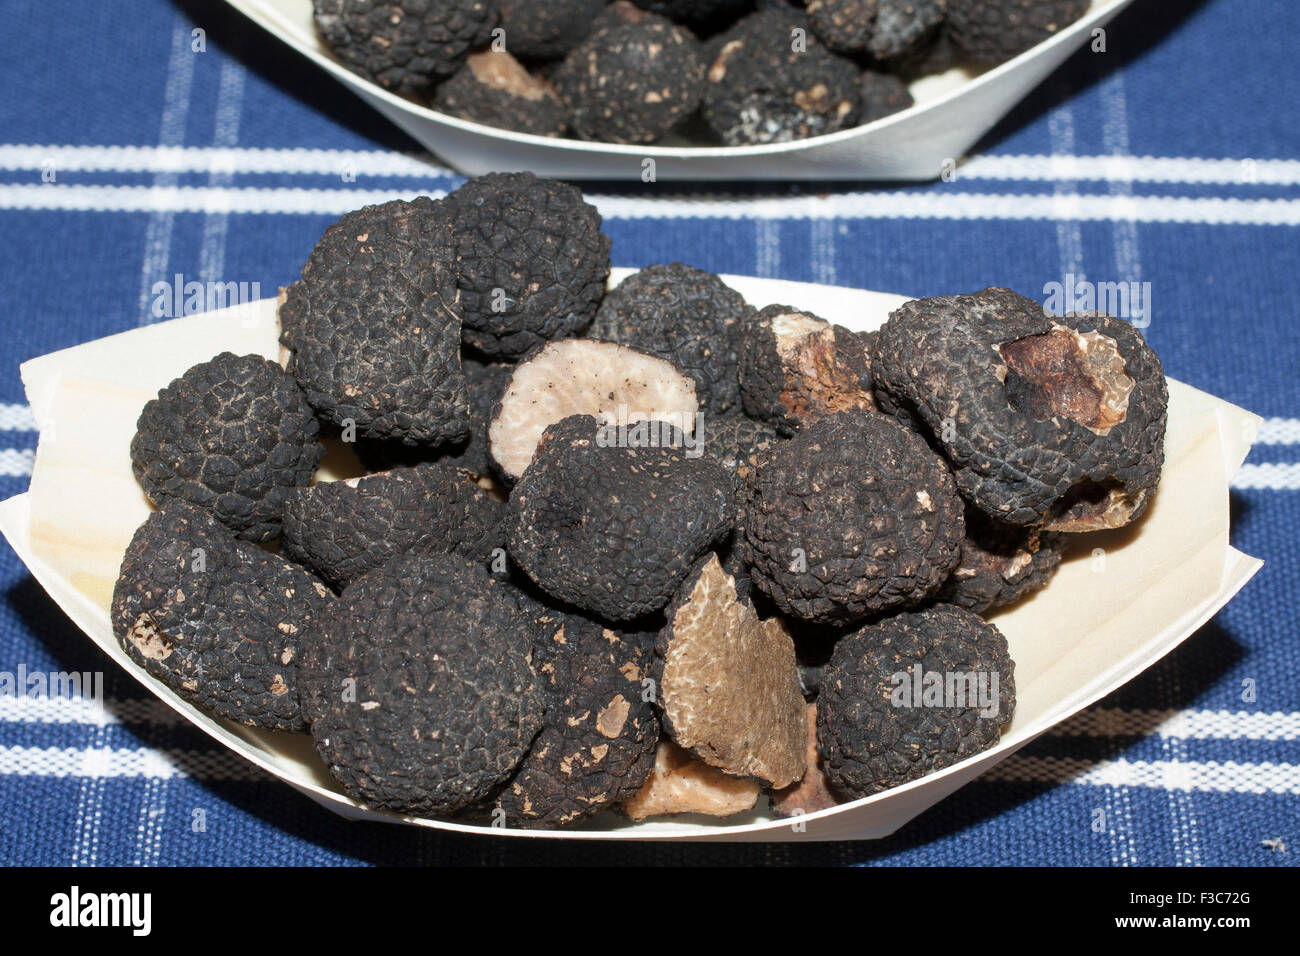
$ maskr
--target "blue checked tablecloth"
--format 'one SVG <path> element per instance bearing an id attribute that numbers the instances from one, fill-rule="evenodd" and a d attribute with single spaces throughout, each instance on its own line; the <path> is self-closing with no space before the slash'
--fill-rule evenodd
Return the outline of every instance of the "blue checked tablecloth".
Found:
<path id="1" fill-rule="evenodd" d="M 1238 598 L 1167 660 L 886 840 L 871 843 L 764 847 L 536 844 L 443 836 L 376 824 L 347 823 L 255 771 L 181 723 L 99 653 L 57 609 L 6 546 L 0 545 L 0 671 L 106 671 L 106 715 L 74 703 L 0 697 L 0 862 L 38 864 L 287 864 L 548 862 L 1199 865 L 1288 865 L 1300 860 L 1300 694 L 1296 608 L 1300 601 L 1300 336 L 1295 287 L 1300 246 L 1300 88 L 1293 0 L 1140 0 L 1109 29 L 1109 54 L 1079 54 L 997 128 L 953 182 L 910 187 L 851 184 L 709 188 L 589 186 L 589 195 L 604 208 L 616 266 L 684 260 L 707 269 L 932 295 L 1005 284 L 1033 296 L 1065 275 L 1152 283 L 1150 338 L 1170 374 L 1268 418 L 1233 492 L 1233 545 L 1268 562 Z M 172 278 L 260 283 L 265 295 L 295 278 L 308 251 L 348 194 L 452 189 L 459 178 L 416 156 L 416 146 L 275 41 L 214 2 L 5 0 L 0 12 L 0 497 L 25 491 L 37 437 L 16 369 L 23 359 L 149 322 L 153 283 Z M 693 217 L 680 201 L 693 195 L 724 200 Z M 191 51 L 193 27 L 206 29 L 207 52 Z M 918 201 L 863 202 L 881 192 Z"/>

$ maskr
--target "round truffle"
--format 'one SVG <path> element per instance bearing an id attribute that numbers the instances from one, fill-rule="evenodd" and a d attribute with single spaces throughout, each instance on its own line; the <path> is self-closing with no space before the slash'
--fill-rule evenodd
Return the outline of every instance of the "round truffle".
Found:
<path id="1" fill-rule="evenodd" d="M 133 470 L 149 499 L 157 505 L 179 500 L 206 509 L 244 539 L 261 543 L 279 534 L 284 500 L 293 490 L 309 483 L 325 451 L 318 439 L 319 426 L 302 391 L 279 366 L 257 355 L 238 356 L 226 351 L 208 362 L 200 363 L 169 384 L 143 408 L 130 448 Z"/>
<path id="2" fill-rule="evenodd" d="M 970 58 L 983 64 L 994 65 L 1010 59 L 1059 31 L 1081 17 L 1088 10 L 1089 0 L 947 0 L 947 30 L 958 47 Z"/>
<path id="3" fill-rule="evenodd" d="M 825 776 L 834 790 L 849 798 L 866 797 L 949 766 L 995 745 L 1015 709 L 1014 666 L 1003 634 L 971 612 L 945 604 L 910 613 L 903 613 L 857 631 L 840 640 L 825 671 L 817 708 L 818 740 Z"/>
<path id="4" fill-rule="evenodd" d="M 860 84 L 862 108 L 858 123 L 865 124 L 911 107 L 915 102 L 904 81 L 894 74 L 869 69 L 863 71 Z"/>
<path id="5" fill-rule="evenodd" d="M 434 108 L 450 115 L 486 125 L 540 136 L 557 137 L 563 135 L 567 127 L 566 113 L 550 82 L 533 76 L 507 52 L 484 51 L 470 54 L 460 69 L 437 88 L 432 103 Z"/>
<path id="6" fill-rule="evenodd" d="M 1014 603 L 1026 595 L 1047 585 L 1058 569 L 1068 541 L 1066 535 L 1005 524 L 988 517 L 976 508 L 966 507 L 966 533 L 960 561 L 936 596 L 938 601 L 966 608 L 980 614 Z"/>
<path id="7" fill-rule="evenodd" d="M 865 53 L 871 39 L 881 0 L 808 0 L 806 7 L 808 24 L 819 40 L 829 49 L 839 53 L 854 54 Z"/>
<path id="8" fill-rule="evenodd" d="M 505 47 L 515 56 L 525 60 L 552 60 L 561 58 L 588 36 L 609 0 L 499 0 L 501 25 L 505 31 Z"/>

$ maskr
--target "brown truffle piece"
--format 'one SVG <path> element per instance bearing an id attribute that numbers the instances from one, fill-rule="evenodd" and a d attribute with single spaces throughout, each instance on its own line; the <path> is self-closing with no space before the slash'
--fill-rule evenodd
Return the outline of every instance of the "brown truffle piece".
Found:
<path id="1" fill-rule="evenodd" d="M 756 780 L 731 777 L 698 760 L 669 740 L 661 739 L 656 752 L 654 768 L 645 785 L 619 807 L 632 821 L 639 822 L 652 817 L 688 813 L 724 817 L 750 810 L 756 805 L 761 787 Z"/>
<path id="2" fill-rule="evenodd" d="M 771 804 L 774 813 L 781 817 L 795 817 L 834 807 L 840 802 L 832 791 L 822 769 L 817 740 L 816 715 L 817 709 L 815 701 L 807 704 L 807 768 L 803 778 L 799 781 L 772 793 Z"/>

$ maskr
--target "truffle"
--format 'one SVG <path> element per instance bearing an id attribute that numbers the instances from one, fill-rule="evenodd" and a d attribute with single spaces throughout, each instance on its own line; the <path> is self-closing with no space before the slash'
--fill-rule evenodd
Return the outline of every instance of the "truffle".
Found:
<path id="1" fill-rule="evenodd" d="M 589 338 L 622 344 L 669 361 L 696 383 L 696 395 L 702 410 L 718 415 L 739 407 L 738 352 L 741 321 L 750 309 L 741 295 L 725 285 L 716 275 L 679 263 L 650 266 L 634 274 L 607 294 L 588 333 Z"/>
<path id="2" fill-rule="evenodd" d="M 609 423 L 626 425 L 641 418 L 668 421 L 688 431 L 693 429 L 697 410 L 694 382 L 666 361 L 617 344 L 571 339 L 548 344 L 521 362 L 514 370 L 493 411 L 489 431 L 490 455 L 501 475 L 510 482 L 523 473 L 545 428 L 573 414 L 589 414 Z"/>
<path id="3" fill-rule="evenodd" d="M 343 429 L 355 428 L 356 437 L 433 445 L 464 440 L 468 432 L 468 397 L 460 360 L 461 313 L 458 305 L 455 258 L 450 219 L 444 206 L 422 196 L 410 202 L 399 200 L 350 212 L 328 228 L 309 256 L 300 280 L 282 290 L 279 311 L 282 343 L 291 351 L 288 366 L 319 416 Z"/>
<path id="4" fill-rule="evenodd" d="M 292 731 L 305 729 L 299 702 L 299 643 L 332 600 L 328 590 L 306 572 L 279 557 L 240 540 L 208 514 L 183 504 L 170 504 L 151 514 L 136 532 L 127 548 L 113 595 L 111 613 L 115 636 L 132 661 L 191 703 L 212 714 L 250 726 Z"/>
<path id="5" fill-rule="evenodd" d="M 638 7 L 687 26 L 696 31 L 709 31 L 727 23 L 743 13 L 752 0 L 633 0 Z"/>
<path id="6" fill-rule="evenodd" d="M 945 604 L 910 613 L 903 613 L 850 634 L 839 642 L 827 667 L 818 704 L 818 741 L 825 774 L 833 790 L 851 798 L 865 797 L 918 778 L 994 746 L 1015 709 L 1014 666 L 1003 634 L 971 612 Z"/>
<path id="7" fill-rule="evenodd" d="M 878 61 L 896 61 L 924 48 L 929 40 L 938 32 L 945 15 L 945 0 L 878 0 L 878 8 L 866 51 Z"/>
<path id="8" fill-rule="evenodd" d="M 908 108 L 914 105 L 914 100 L 904 81 L 894 74 L 869 69 L 863 71 L 860 84 L 862 107 L 858 122 L 865 124 Z"/>
<path id="9" fill-rule="evenodd" d="M 560 624 L 533 645 L 533 664 L 549 699 L 542 729 L 513 778 L 497 798 L 496 807 L 503 811 L 506 827 L 558 827 L 570 825 L 636 793 L 650 775 L 659 734 L 658 722 L 645 689 L 651 656 L 651 635 L 615 631 L 577 615 L 559 615 Z"/>
<path id="10" fill-rule="evenodd" d="M 973 507 L 966 507 L 966 533 L 960 561 L 936 596 L 938 601 L 966 608 L 979 614 L 1012 604 L 1031 592 L 1045 587 L 1058 570 L 1068 539 L 1065 535 L 1005 524 L 989 517 Z"/>
<path id="11" fill-rule="evenodd" d="M 591 324 L 604 293 L 609 271 L 610 240 L 601 230 L 601 217 L 574 186 L 525 173 L 496 173 L 469 180 L 445 200 L 453 217 L 465 342 L 491 358 L 516 359 L 543 342 L 580 334 Z"/>
<path id="12" fill-rule="evenodd" d="M 410 552 L 433 554 L 455 553 L 488 566 L 496 548 L 504 555 L 504 503 L 492 499 L 469 472 L 444 464 L 424 464 L 345 481 L 321 482 L 300 491 L 285 506 L 283 545 L 285 555 L 310 569 L 337 590 L 398 555 Z"/>
<path id="13" fill-rule="evenodd" d="M 805 708 L 792 640 L 778 617 L 761 622 L 752 605 L 738 600 L 733 579 L 723 570 L 716 555 L 710 555 L 695 568 L 666 612 L 666 623 L 654 644 L 659 676 L 658 697 L 665 731 L 681 746 L 706 763 L 732 775 L 753 777 L 772 787 L 784 787 L 804 777 L 806 738 Z"/>
<path id="14" fill-rule="evenodd" d="M 668 739 L 661 739 L 657 748 L 653 770 L 645 785 L 618 808 L 635 823 L 653 817 L 689 813 L 720 817 L 731 816 L 751 809 L 756 805 L 761 789 L 757 780 L 729 776 L 695 758 Z"/>
<path id="15" fill-rule="evenodd" d="M 915 419 L 948 460 L 963 496 L 988 515 L 1016 525 L 1041 525 L 1049 530 L 1082 531 L 1119 527 L 1141 515 L 1157 486 L 1162 466 L 1168 392 L 1159 360 L 1130 324 L 1099 313 L 1052 318 L 1036 303 L 1007 289 L 990 288 L 978 293 L 910 301 L 891 314 L 875 342 L 871 364 L 881 409 Z"/>
<path id="16" fill-rule="evenodd" d="M 696 110 L 702 93 L 704 65 L 697 39 L 686 30 L 656 16 L 640 22 L 623 23 L 599 30 L 571 52 L 553 76 L 558 92 L 569 111 L 571 128 L 578 138 L 626 144 L 654 143 Z"/>
<path id="17" fill-rule="evenodd" d="M 589 35 L 595 22 L 606 6 L 607 0 L 499 0 L 501 26 L 505 29 L 505 47 L 515 56 L 525 60 L 554 60 L 562 57 Z"/>
<path id="18" fill-rule="evenodd" d="M 318 440 L 319 426 L 301 390 L 279 366 L 257 355 L 236 356 L 227 352 L 194 366 L 159 392 L 142 410 L 130 448 L 133 470 L 149 499 L 157 505 L 180 500 L 208 510 L 241 537 L 258 543 L 279 535 L 282 509 L 287 494 L 310 481 L 325 451 Z"/>
<path id="19" fill-rule="evenodd" d="M 822 416 L 845 410 L 875 410 L 869 348 L 874 333 L 855 333 L 811 314 L 787 306 L 771 305 L 747 317 L 741 332 L 739 379 L 741 395 L 746 415 L 773 424 L 781 434 L 790 435 L 802 424 Z"/>
<path id="20" fill-rule="evenodd" d="M 746 488 L 744 556 L 754 582 L 783 613 L 821 624 L 851 623 L 880 612 L 921 601 L 937 590 L 959 559 L 964 524 L 961 502 L 948 469 L 919 437 L 881 414 L 854 410 L 823 417 L 762 454 Z"/>
<path id="21" fill-rule="evenodd" d="M 406 554 L 354 580 L 304 640 L 300 670 L 304 708 L 320 757 L 348 794 L 372 807 L 417 814 L 447 814 L 481 801 L 506 780 L 521 761 L 542 724 L 545 701 L 529 659 L 535 624 L 509 585 L 490 576 L 484 568 L 456 555 Z"/>
<path id="22" fill-rule="evenodd" d="M 830 788 L 822 768 L 818 749 L 816 720 L 817 706 L 815 702 L 807 704 L 806 721 L 807 728 L 806 741 L 806 759 L 807 769 L 801 780 L 772 793 L 771 804 L 774 813 L 781 818 L 797 817 L 836 806 L 839 801 Z"/>
<path id="23" fill-rule="evenodd" d="M 1016 56 L 1080 18 L 1088 10 L 1089 0 L 947 0 L 947 30 L 958 47 L 972 59 L 984 64 L 995 65 Z"/>
<path id="24" fill-rule="evenodd" d="M 818 39 L 831 50 L 839 53 L 858 54 L 865 53 L 871 39 L 881 0 L 808 0 L 806 7 L 808 24 Z"/>
<path id="25" fill-rule="evenodd" d="M 658 422 L 635 422 L 622 434 L 589 416 L 574 416 L 546 429 L 532 461 L 512 491 L 509 503 L 508 547 L 511 558 L 549 595 L 608 621 L 627 621 L 662 610 L 700 557 L 730 529 L 733 516 L 732 478 L 714 461 L 691 454 L 680 431 Z"/>
<path id="26" fill-rule="evenodd" d="M 406 92 L 422 90 L 438 78 L 452 74 L 470 49 L 487 41 L 497 18 L 496 0 L 317 0 L 313 0 L 314 18 L 317 29 L 334 54 L 354 72 L 389 89 Z"/>
<path id="27" fill-rule="evenodd" d="M 486 125 L 540 136 L 557 137 L 563 135 L 567 127 L 567 116 L 550 82 L 533 76 L 507 52 L 482 51 L 470 54 L 459 70 L 436 89 L 432 102 L 434 108 L 450 115 Z"/>

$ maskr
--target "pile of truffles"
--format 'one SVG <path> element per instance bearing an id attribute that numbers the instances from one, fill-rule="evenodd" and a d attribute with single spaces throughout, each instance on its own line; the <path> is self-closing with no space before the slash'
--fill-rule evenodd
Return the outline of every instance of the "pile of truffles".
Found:
<path id="1" fill-rule="evenodd" d="M 993 746 L 1015 711 L 1014 667 L 1005 637 L 982 617 L 1049 583 L 1073 535 L 1130 524 L 1148 508 L 1162 471 L 1167 392 L 1160 363 L 1132 326 L 1100 313 L 1054 316 L 1007 288 L 907 302 L 878 331 L 861 334 L 789 306 L 754 307 L 716 276 L 680 263 L 649 266 L 606 294 L 610 246 L 599 216 L 574 187 L 518 173 L 476 178 L 445 199 L 390 202 L 349 213 L 328 229 L 278 303 L 283 363 L 225 352 L 186 371 L 144 407 L 129 454 L 153 511 L 126 551 L 111 609 L 116 634 L 129 657 L 181 697 L 221 718 L 269 730 L 306 733 L 343 791 L 370 807 L 520 828 L 572 826 L 610 809 L 636 820 L 685 812 L 729 816 L 755 810 L 763 794 L 780 815 L 805 814 L 900 785 Z M 316 475 L 327 444 L 354 457 L 356 478 L 325 481 Z"/>
<path id="2" fill-rule="evenodd" d="M 981 68 L 1007 61 L 1080 18 L 1090 0 L 632 0 L 630 0 L 312 0 L 318 35 L 346 67 L 369 80 L 460 119 L 534 135 L 645 145 L 675 133 L 692 142 L 743 145 L 786 142 L 863 125 L 912 106 L 908 82 L 959 65 Z"/>

